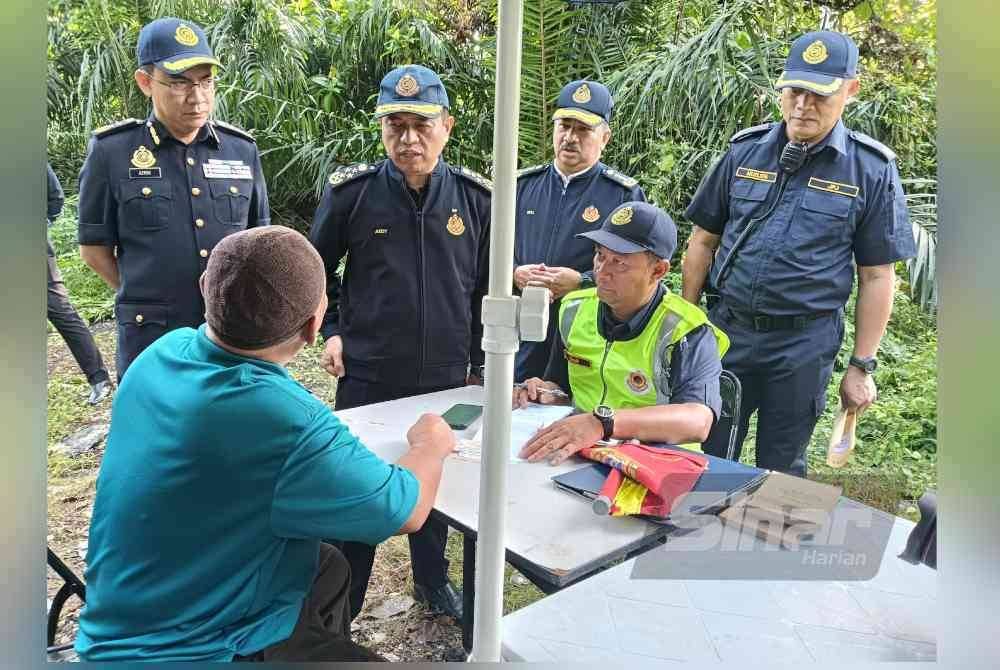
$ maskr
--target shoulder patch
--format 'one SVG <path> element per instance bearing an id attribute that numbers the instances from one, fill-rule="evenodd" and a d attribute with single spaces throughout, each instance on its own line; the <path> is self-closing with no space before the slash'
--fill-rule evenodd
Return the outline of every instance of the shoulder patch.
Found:
<path id="1" fill-rule="evenodd" d="M 860 143 L 872 149 L 883 156 L 888 161 L 896 160 L 897 156 L 890 148 L 866 134 L 859 131 L 851 130 L 849 133 L 850 137 Z"/>
<path id="2" fill-rule="evenodd" d="M 617 183 L 626 188 L 631 189 L 638 185 L 638 181 L 631 177 L 627 176 L 612 168 L 605 168 L 602 173 L 603 176 Z"/>
<path id="3" fill-rule="evenodd" d="M 211 122 L 213 126 L 230 134 L 238 136 L 251 142 L 255 142 L 255 138 L 248 132 L 238 127 L 219 120 L 213 120 Z"/>
<path id="4" fill-rule="evenodd" d="M 768 131 L 774 126 L 776 122 L 768 122 L 766 123 L 743 129 L 737 132 L 730 138 L 730 142 L 736 142 L 744 139 L 762 134 Z"/>
<path id="5" fill-rule="evenodd" d="M 548 168 L 550 164 L 549 163 L 541 164 L 529 167 L 518 170 L 516 174 L 517 178 L 519 178 L 530 175 L 538 173 Z"/>
<path id="6" fill-rule="evenodd" d="M 329 175 L 328 182 L 332 187 L 336 188 L 356 179 L 363 176 L 367 176 L 375 173 L 381 165 L 382 161 L 374 163 L 359 163 L 342 166 Z"/>
<path id="7" fill-rule="evenodd" d="M 141 119 L 131 118 L 94 129 L 91 133 L 96 137 L 101 138 L 129 128 L 133 128 L 144 125 L 145 121 Z"/>
<path id="8" fill-rule="evenodd" d="M 491 193 L 493 189 L 493 182 L 480 174 L 465 167 L 448 166 L 454 173 L 458 174 L 475 183 Z"/>

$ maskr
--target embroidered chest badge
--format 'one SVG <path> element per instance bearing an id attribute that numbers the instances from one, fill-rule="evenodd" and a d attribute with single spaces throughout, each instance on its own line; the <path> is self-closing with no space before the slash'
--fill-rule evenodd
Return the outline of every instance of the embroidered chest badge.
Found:
<path id="1" fill-rule="evenodd" d="M 600 216 L 600 212 L 594 205 L 589 206 L 583 211 L 582 216 L 583 220 L 589 223 L 593 223 L 599 220 Z"/>
<path id="2" fill-rule="evenodd" d="M 133 154 L 131 158 L 131 162 L 133 166 L 144 169 L 153 167 L 156 163 L 156 159 L 153 153 L 144 146 L 140 146 Z"/>
<path id="3" fill-rule="evenodd" d="M 650 383 L 648 378 L 642 370 L 634 369 L 627 374 L 626 383 L 629 389 L 633 394 L 640 395 L 644 394 L 650 389 Z"/>
<path id="4" fill-rule="evenodd" d="M 455 236 L 461 236 L 465 230 L 465 223 L 457 212 L 457 209 L 452 209 L 452 213 L 447 222 L 446 228 L 449 233 Z"/>

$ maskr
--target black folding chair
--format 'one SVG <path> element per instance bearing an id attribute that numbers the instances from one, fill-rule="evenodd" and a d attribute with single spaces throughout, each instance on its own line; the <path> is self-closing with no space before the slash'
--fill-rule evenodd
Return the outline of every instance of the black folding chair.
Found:
<path id="1" fill-rule="evenodd" d="M 62 609 L 69 598 L 75 594 L 83 602 L 85 602 L 85 585 L 76 575 L 51 549 L 47 547 L 47 564 L 65 581 L 53 599 L 48 611 L 47 624 L 47 654 L 57 654 L 68 650 L 74 647 L 72 643 L 60 645 L 55 645 L 55 638 Z"/>
<path id="2" fill-rule="evenodd" d="M 720 376 L 720 392 L 722 401 L 721 414 L 712 430 L 709 439 L 713 439 L 720 433 L 728 436 L 726 442 L 727 446 L 726 459 L 733 460 L 736 453 L 736 442 L 739 425 L 739 421 L 742 391 L 739 379 L 731 372 L 723 370 Z"/>

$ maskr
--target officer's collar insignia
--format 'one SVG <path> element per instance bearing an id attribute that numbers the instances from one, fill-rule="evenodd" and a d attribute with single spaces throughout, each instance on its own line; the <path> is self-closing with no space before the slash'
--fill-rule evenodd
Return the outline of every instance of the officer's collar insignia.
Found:
<path id="1" fill-rule="evenodd" d="M 772 183 L 776 182 L 777 173 L 745 167 L 738 167 L 736 171 L 736 177 L 765 182 Z"/>
<path id="2" fill-rule="evenodd" d="M 645 394 L 650 388 L 649 380 L 643 371 L 636 369 L 629 372 L 626 378 L 626 383 L 631 392 L 637 395 Z"/>
<path id="3" fill-rule="evenodd" d="M 174 37 L 177 42 L 185 46 L 193 46 L 197 45 L 199 40 L 197 34 L 188 26 L 184 24 L 179 24 L 176 30 Z"/>
<path id="4" fill-rule="evenodd" d="M 583 83 L 575 90 L 572 96 L 572 100 L 580 104 L 584 104 L 591 101 L 592 97 L 589 87 L 586 83 Z"/>
<path id="5" fill-rule="evenodd" d="M 463 234 L 465 230 L 465 225 L 462 219 L 457 212 L 457 209 L 452 209 L 452 213 L 447 222 L 446 228 L 449 233 L 455 236 L 459 236 Z"/>
<path id="6" fill-rule="evenodd" d="M 138 168 L 150 168 L 154 166 L 156 162 L 156 159 L 152 152 L 144 146 L 140 146 L 133 154 L 131 160 L 132 165 Z"/>
<path id="7" fill-rule="evenodd" d="M 627 206 L 620 209 L 613 214 L 611 218 L 611 223 L 619 226 L 628 224 L 632 220 L 634 211 L 632 206 Z"/>
<path id="8" fill-rule="evenodd" d="M 583 220 L 589 223 L 593 223 L 599 220 L 600 216 L 600 212 L 594 205 L 589 206 L 583 211 L 582 216 Z"/>
<path id="9" fill-rule="evenodd" d="M 155 146 L 159 146 L 160 142 L 160 139 L 154 125 L 151 121 L 147 121 L 146 124 L 151 138 Z"/>
<path id="10" fill-rule="evenodd" d="M 802 58 L 807 64 L 815 65 L 824 62 L 828 56 L 828 52 L 824 43 L 820 40 L 817 40 L 812 43 L 804 50 Z"/>
<path id="11" fill-rule="evenodd" d="M 412 97 L 416 95 L 420 92 L 420 86 L 414 77 L 409 74 L 405 74 L 397 81 L 395 88 L 396 93 L 404 97 Z"/>

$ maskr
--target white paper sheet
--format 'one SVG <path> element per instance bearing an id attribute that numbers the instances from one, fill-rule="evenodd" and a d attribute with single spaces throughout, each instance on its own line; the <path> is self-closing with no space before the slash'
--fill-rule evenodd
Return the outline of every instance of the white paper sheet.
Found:
<path id="1" fill-rule="evenodd" d="M 511 421 L 511 436 L 509 458 L 510 462 L 524 462 L 517 456 L 521 449 L 534 435 L 538 430 L 567 416 L 573 412 L 573 406 L 553 405 L 544 405 L 530 403 L 527 407 L 512 410 Z M 458 456 L 470 460 L 479 460 L 481 456 L 483 426 L 481 426 L 474 437 L 466 440 L 459 440 L 458 447 Z"/>

